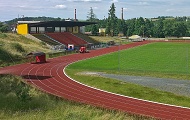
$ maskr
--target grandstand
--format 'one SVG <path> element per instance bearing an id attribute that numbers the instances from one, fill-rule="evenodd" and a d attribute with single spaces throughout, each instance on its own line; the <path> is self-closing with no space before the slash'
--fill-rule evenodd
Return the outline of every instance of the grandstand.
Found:
<path id="1" fill-rule="evenodd" d="M 32 34 L 33 36 L 46 43 L 49 45 L 54 46 L 59 45 L 63 44 L 57 41 L 52 39 L 44 34 Z"/>
<path id="2" fill-rule="evenodd" d="M 89 43 L 93 44 L 97 45 L 95 44 L 101 44 L 99 42 L 93 39 L 87 35 L 80 33 L 74 33 L 74 35 L 75 35 Z"/>
<path id="3" fill-rule="evenodd" d="M 18 34 L 24 34 L 22 35 L 29 34 L 30 34 L 42 41 L 47 43 L 48 44 L 54 46 L 63 44 L 62 45 L 68 46 L 68 44 L 72 44 L 76 46 L 77 47 L 84 46 L 88 46 L 88 44 L 98 44 L 98 42 L 94 40 L 93 40 L 88 36 L 83 35 L 84 27 L 84 26 L 88 25 L 97 24 L 94 22 L 87 22 L 69 21 L 57 21 L 37 22 L 23 21 L 19 21 L 17 25 L 17 30 Z"/>
<path id="4" fill-rule="evenodd" d="M 61 33 L 46 33 L 46 35 L 52 38 L 65 45 L 68 46 L 68 44 L 72 44 L 76 46 L 82 46 L 88 44 L 87 42 L 80 38 L 76 36 L 69 32 L 63 32 Z"/>

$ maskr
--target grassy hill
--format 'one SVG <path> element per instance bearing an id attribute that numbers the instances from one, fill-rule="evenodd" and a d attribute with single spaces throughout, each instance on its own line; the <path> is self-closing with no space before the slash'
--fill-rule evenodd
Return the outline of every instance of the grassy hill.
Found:
<path id="1" fill-rule="evenodd" d="M 95 120 L 126 120 L 131 119 L 129 120 L 142 119 L 146 119 L 148 118 L 130 115 L 129 115 L 125 113 L 117 111 L 102 109 L 104 108 L 97 108 L 89 105 L 78 103 L 64 99 L 49 95 L 43 93 L 30 87 L 29 93 L 31 97 L 30 98 L 30 99 L 25 101 L 21 101 L 16 95 L 16 91 L 11 91 L 5 95 L 5 91 L 0 90 L 0 119 L 5 120 L 53 120 L 51 119 L 60 120 Z M 2 81 L 15 81 L 21 80 L 21 78 L 13 76 L 7 75 L 0 75 L 0 86 L 2 89 Z M 6 83 L 4 82 L 4 88 Z"/>
<path id="2" fill-rule="evenodd" d="M 104 43 L 106 43 L 110 41 L 114 41 L 116 43 L 121 43 L 125 44 L 127 40 L 125 39 L 119 38 L 121 37 L 113 36 L 115 37 L 107 36 L 90 36 L 91 38 L 96 40 L 97 41 Z"/>
<path id="3" fill-rule="evenodd" d="M 0 63 L 0 67 L 12 65 L 24 62 L 23 60 L 24 60 L 26 56 L 25 55 L 30 52 L 35 51 L 49 52 L 50 50 L 43 42 L 39 42 L 31 40 L 21 35 L 14 34 L 8 33 L 0 33 Z"/>
<path id="4" fill-rule="evenodd" d="M 53 96 L 45 94 L 31 87 L 26 84 L 22 84 L 21 83 L 22 87 L 18 87 L 18 82 L 23 80 L 19 77 L 8 75 L 0 75 L 0 119 L 9 120 L 45 120 L 49 119 L 64 120 L 92 120 L 90 119 L 97 120 L 126 120 L 131 119 L 129 120 L 142 119 L 152 119 L 139 116 L 129 115 L 123 112 L 103 109 L 104 108 L 98 108 L 84 104 L 78 103 Z M 31 41 L 33 40 L 28 39 L 23 36 L 9 33 L 0 33 L 0 67 L 8 66 L 24 62 L 27 62 L 22 60 L 28 52 L 35 51 L 50 52 L 49 48 L 45 44 L 41 42 Z M 22 93 L 20 97 L 24 97 L 24 101 L 18 97 L 18 93 Z M 29 96 L 29 99 L 26 99 L 24 96 Z M 23 89 L 26 93 L 22 94 Z"/>

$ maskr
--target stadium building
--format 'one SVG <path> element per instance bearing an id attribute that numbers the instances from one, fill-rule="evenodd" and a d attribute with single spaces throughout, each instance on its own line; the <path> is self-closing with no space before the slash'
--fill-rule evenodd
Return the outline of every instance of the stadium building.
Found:
<path id="1" fill-rule="evenodd" d="M 17 28 L 17 33 L 20 34 L 24 35 L 27 34 L 45 33 L 59 32 L 63 32 L 80 33 L 84 33 L 84 26 L 88 25 L 97 24 L 94 22 L 86 22 L 70 21 L 49 21 L 45 22 L 35 21 L 18 21 Z"/>
<path id="2" fill-rule="evenodd" d="M 86 25 L 89 25 L 98 24 L 94 22 L 88 22 L 70 21 L 48 21 L 44 22 L 36 21 L 18 21 L 17 26 L 17 33 L 23 35 L 31 35 L 40 40 L 52 46 L 62 45 L 66 46 L 70 46 L 72 45 L 76 47 L 93 45 L 96 44 L 98 44 L 99 43 L 88 36 L 84 34 L 85 30 L 84 30 Z"/>

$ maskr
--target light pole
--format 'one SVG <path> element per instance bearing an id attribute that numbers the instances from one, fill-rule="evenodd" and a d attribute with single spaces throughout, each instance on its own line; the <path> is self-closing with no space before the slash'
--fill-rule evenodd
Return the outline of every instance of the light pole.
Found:
<path id="1" fill-rule="evenodd" d="M 120 59 L 121 61 L 120 57 L 121 57 L 120 53 L 120 49 L 121 41 L 119 39 L 118 52 L 118 71 L 120 71 L 121 70 L 120 65 Z"/>
<path id="2" fill-rule="evenodd" d="M 187 53 L 186 57 L 187 61 L 186 59 L 187 62 L 186 65 L 187 63 L 187 77 L 189 73 L 189 50 L 188 46 L 186 51 L 187 51 L 186 55 Z"/>

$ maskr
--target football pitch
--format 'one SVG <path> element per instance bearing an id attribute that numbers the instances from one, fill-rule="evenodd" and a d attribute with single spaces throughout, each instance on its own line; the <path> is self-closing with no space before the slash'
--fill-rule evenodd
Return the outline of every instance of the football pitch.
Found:
<path id="1" fill-rule="evenodd" d="M 69 66 L 69 68 L 74 69 L 89 71 L 98 71 L 110 73 L 129 74 L 137 75 L 141 75 L 159 77 L 175 78 L 182 79 L 189 79 L 190 69 L 189 71 L 190 65 L 190 44 L 188 43 L 166 42 L 156 42 L 158 43 L 153 43 L 146 45 L 138 47 L 120 51 L 118 46 L 118 52 L 115 52 L 107 55 L 101 56 L 86 60 L 78 62 Z"/>
<path id="2" fill-rule="evenodd" d="M 80 73 L 90 72 L 94 73 L 95 72 L 101 72 L 110 74 L 120 74 L 136 76 L 148 76 L 160 78 L 169 78 L 183 80 L 190 80 L 190 73 L 189 69 L 190 59 L 190 43 L 164 42 L 157 42 L 125 50 L 120 51 L 118 45 L 118 51 L 113 53 L 77 62 L 68 66 L 66 70 L 67 74 L 76 80 L 87 85 L 111 92 L 124 95 L 142 99 L 158 102 L 188 107 L 190 106 L 189 102 L 190 98 L 181 95 L 177 95 L 169 92 L 166 92 L 156 89 L 134 84 L 127 82 L 123 82 L 113 79 L 102 77 L 95 75 L 85 75 Z"/>

